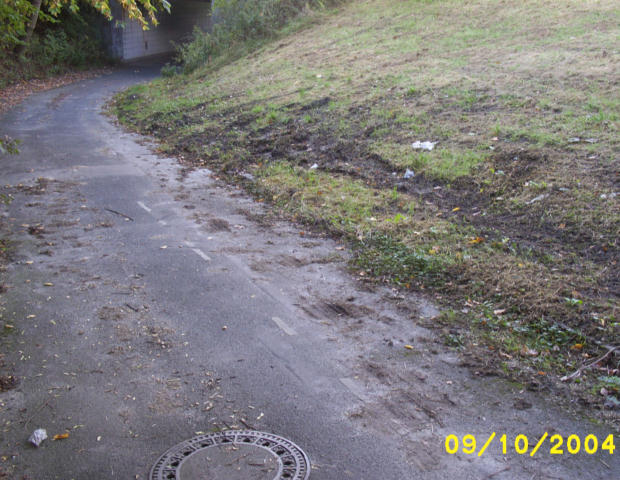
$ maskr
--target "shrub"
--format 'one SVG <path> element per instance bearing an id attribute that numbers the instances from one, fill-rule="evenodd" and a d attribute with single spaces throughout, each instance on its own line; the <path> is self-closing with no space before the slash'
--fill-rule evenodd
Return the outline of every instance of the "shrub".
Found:
<path id="1" fill-rule="evenodd" d="M 55 19 L 45 14 L 40 18 L 33 35 L 22 57 L 18 58 L 13 49 L 0 49 L 0 89 L 19 80 L 26 80 L 32 78 L 43 78 L 50 74 L 61 73 L 72 69 L 102 64 L 108 62 L 102 40 L 100 25 L 106 20 L 87 4 L 81 4 L 79 13 L 73 12 L 67 7 Z M 0 24 L 3 19 L 3 10 L 0 5 Z"/>
<path id="2" fill-rule="evenodd" d="M 166 78 L 170 78 L 178 74 L 178 68 L 176 65 L 172 65 L 169 63 L 167 63 L 162 67 L 160 72 L 162 77 Z"/>

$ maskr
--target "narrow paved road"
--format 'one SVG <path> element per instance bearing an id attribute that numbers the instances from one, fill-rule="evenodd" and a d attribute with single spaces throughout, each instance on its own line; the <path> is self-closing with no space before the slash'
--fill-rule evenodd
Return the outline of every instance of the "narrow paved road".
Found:
<path id="1" fill-rule="evenodd" d="M 369 288 L 345 271 L 344 251 L 338 243 L 271 220 L 264 209 L 233 188 L 220 185 L 207 171 L 186 171 L 173 160 L 157 157 L 139 137 L 121 132 L 100 110 L 112 93 L 132 83 L 152 78 L 156 70 L 138 66 L 35 96 L 0 120 L 0 130 L 22 140 L 20 156 L 2 158 L 3 193 L 14 196 L 3 221 L 12 231 L 15 250 L 2 279 L 9 289 L 2 295 L 1 374 L 14 373 L 22 380 L 16 388 L 0 393 L 0 471 L 15 479 L 145 479 L 157 458 L 170 447 L 199 433 L 228 428 L 256 429 L 287 437 L 306 451 L 312 462 L 311 480 L 483 479 L 612 478 L 620 472 L 618 454 L 550 456 L 548 443 L 534 456 L 516 454 L 511 444 L 504 455 L 497 439 L 482 456 L 445 453 L 444 437 L 474 433 L 482 443 L 491 432 L 528 435 L 531 443 L 544 433 L 607 436 L 608 431 L 562 412 L 535 394 L 460 367 L 459 356 L 445 348 L 433 332 L 422 327 L 438 312 L 424 298 L 404 298 L 392 290 Z M 25 442 L 33 429 L 44 427 L 50 436 L 68 431 L 68 439 L 45 441 L 38 450 Z M 238 480 L 232 467 L 226 479 Z"/>

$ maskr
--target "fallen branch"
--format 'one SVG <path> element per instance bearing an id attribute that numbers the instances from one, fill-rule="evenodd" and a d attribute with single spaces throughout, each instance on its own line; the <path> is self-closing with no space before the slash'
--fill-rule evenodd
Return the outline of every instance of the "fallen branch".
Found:
<path id="1" fill-rule="evenodd" d="M 560 379 L 563 383 L 577 377 L 581 374 L 582 371 L 592 367 L 593 366 L 604 360 L 615 351 L 620 349 L 620 346 L 615 346 L 609 348 L 607 352 L 602 356 L 591 362 L 583 365 L 576 370 L 576 371 L 569 375 L 565 376 Z"/>

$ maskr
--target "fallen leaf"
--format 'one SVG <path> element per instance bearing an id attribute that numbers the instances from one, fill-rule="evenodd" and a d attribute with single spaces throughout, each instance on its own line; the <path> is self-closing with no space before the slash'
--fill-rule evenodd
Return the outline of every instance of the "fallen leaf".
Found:
<path id="1" fill-rule="evenodd" d="M 576 343 L 570 347 L 572 351 L 573 350 L 580 350 L 582 349 L 584 345 L 580 343 Z"/>
<path id="2" fill-rule="evenodd" d="M 472 239 L 467 243 L 472 244 L 478 244 L 483 242 L 486 240 L 482 237 L 476 237 Z"/>
<path id="3" fill-rule="evenodd" d="M 54 435 L 52 439 L 53 440 L 60 440 L 69 438 L 69 434 L 68 432 L 64 432 L 66 433 Z"/>
<path id="4" fill-rule="evenodd" d="M 500 315 L 504 313 L 505 313 L 506 309 L 497 309 L 493 311 L 493 314 L 496 315 Z"/>
<path id="5" fill-rule="evenodd" d="M 535 350 L 529 348 L 525 346 L 520 350 L 521 355 L 524 356 L 538 356 L 539 352 Z"/>
<path id="6" fill-rule="evenodd" d="M 105 69 L 99 69 L 86 72 L 74 72 L 58 76 L 51 79 L 43 79 L 23 80 L 3 89 L 0 95 L 0 112 L 3 112 L 16 105 L 32 94 L 41 91 L 47 90 L 75 82 L 77 80 L 82 80 L 102 73 L 106 71 Z"/>
<path id="7" fill-rule="evenodd" d="M 452 212 L 456 212 L 460 210 L 460 207 L 456 207 L 452 209 Z"/>

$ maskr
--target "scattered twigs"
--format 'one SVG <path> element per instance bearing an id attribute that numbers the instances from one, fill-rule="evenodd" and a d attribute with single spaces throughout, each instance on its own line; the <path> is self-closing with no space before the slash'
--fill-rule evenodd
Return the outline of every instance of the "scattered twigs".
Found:
<path id="1" fill-rule="evenodd" d="M 34 413 L 26 420 L 24 424 L 24 428 L 27 429 L 28 425 L 33 419 L 44 407 L 49 405 L 49 399 L 48 399 L 34 411 Z"/>
<path id="2" fill-rule="evenodd" d="M 484 480 L 487 480 L 492 478 L 506 471 L 508 471 L 510 470 L 510 466 L 506 466 L 506 467 L 500 470 L 490 474 L 485 477 L 484 476 Z"/>
<path id="3" fill-rule="evenodd" d="M 224 465 L 227 466 L 232 466 L 236 463 L 238 463 L 243 459 L 249 456 L 249 453 L 246 453 L 235 459 L 233 461 L 226 464 Z"/>
<path id="4" fill-rule="evenodd" d="M 240 418 L 239 421 L 247 428 L 251 430 L 255 430 L 255 428 L 250 424 L 242 418 Z"/>
<path id="5" fill-rule="evenodd" d="M 562 377 L 560 380 L 564 382 L 571 380 L 581 375 L 582 371 L 587 369 L 607 359 L 611 354 L 620 349 L 620 346 L 616 346 L 612 347 L 609 347 L 608 351 L 602 356 L 589 363 L 585 364 L 580 367 L 574 372 L 572 374 Z"/>
<path id="6" fill-rule="evenodd" d="M 135 312 L 139 312 L 139 308 L 137 308 L 128 303 L 125 303 L 124 305 L 131 310 Z"/>
<path id="7" fill-rule="evenodd" d="M 135 220 L 131 217 L 118 211 L 108 208 L 104 208 L 104 210 L 115 214 L 123 217 L 131 221 L 133 221 Z"/>

